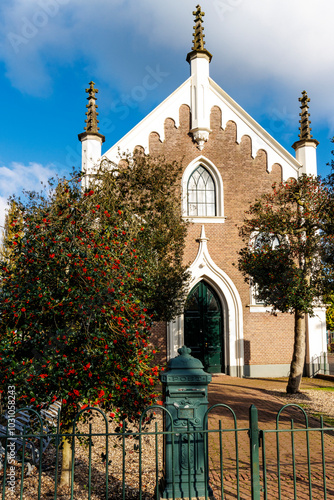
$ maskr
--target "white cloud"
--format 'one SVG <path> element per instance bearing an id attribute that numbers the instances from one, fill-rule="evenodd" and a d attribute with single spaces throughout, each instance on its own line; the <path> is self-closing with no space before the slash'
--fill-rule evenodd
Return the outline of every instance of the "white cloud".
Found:
<path id="1" fill-rule="evenodd" d="M 24 190 L 31 191 L 37 191 L 41 190 L 42 186 L 47 184 L 47 180 L 56 174 L 55 168 L 51 165 L 44 166 L 40 164 L 31 162 L 27 165 L 15 162 L 13 162 L 9 167 L 5 166 L 0 166 L 0 184 L 1 188 L 0 205 L 0 227 L 3 227 L 5 218 L 5 214 L 8 198 L 12 195 L 20 196 Z"/>
<path id="2" fill-rule="evenodd" d="M 139 2 L 116 0 L 12 0 L 1 4 L 0 11 L 3 21 L 1 31 L 5 42 L 0 47 L 0 56 L 6 64 L 8 77 L 17 88 L 33 95 L 49 92 L 51 87 L 51 71 L 56 65 L 72 64 L 82 56 L 101 79 L 123 88 L 129 86 L 145 68 L 151 57 L 156 62 L 173 61 L 176 72 L 185 65 L 182 53 L 190 50 L 195 2 L 191 0 L 170 0 L 168 4 L 154 0 L 143 0 Z M 329 0 L 318 2 L 311 0 L 266 0 L 210 0 L 202 1 L 202 8 L 206 11 L 205 28 L 207 47 L 214 55 L 212 67 L 217 79 L 224 85 L 224 81 L 238 88 L 246 83 L 260 85 L 268 80 L 276 86 L 272 89 L 283 88 L 282 99 L 286 98 L 284 89 L 293 87 L 301 91 L 305 87 L 316 98 L 323 117 L 332 118 L 334 109 L 330 86 L 334 76 L 330 52 L 334 39 L 332 21 L 334 14 L 334 3 Z"/>
<path id="3" fill-rule="evenodd" d="M 0 5 L 0 14 L 3 21 L 0 30 L 4 42 L 0 46 L 0 58 L 4 61 L 8 77 L 16 88 L 31 95 L 47 95 L 52 92 L 52 78 L 58 67 L 71 65 L 81 61 L 100 83 L 100 88 L 108 86 L 118 92 L 127 92 L 143 78 L 147 65 L 161 64 L 161 70 L 170 73 L 170 78 L 159 87 L 158 95 L 165 96 L 170 92 L 172 83 L 179 84 L 187 73 L 185 56 L 192 42 L 194 0 L 171 0 L 167 3 L 154 0 L 143 0 L 139 2 L 120 0 L 10 0 Z M 332 27 L 334 4 L 331 0 L 316 2 L 312 0 L 251 0 L 202 0 L 202 8 L 206 13 L 204 21 L 207 48 L 214 56 L 211 66 L 212 77 L 250 112 L 262 108 L 267 115 L 283 112 L 285 105 L 289 115 L 299 112 L 297 98 L 305 88 L 312 99 L 312 120 L 334 128 L 334 104 L 331 86 L 334 79 L 334 67 L 331 63 L 331 49 L 334 43 L 334 31 Z"/>

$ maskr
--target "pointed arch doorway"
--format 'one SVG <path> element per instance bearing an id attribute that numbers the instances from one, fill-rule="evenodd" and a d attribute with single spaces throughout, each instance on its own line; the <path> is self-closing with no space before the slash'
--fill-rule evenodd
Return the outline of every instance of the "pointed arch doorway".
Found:
<path id="1" fill-rule="evenodd" d="M 211 286 L 202 280 L 190 292 L 186 301 L 184 311 L 184 342 L 187 347 L 191 348 L 193 356 L 201 360 L 206 371 L 210 373 L 220 373 L 225 371 L 224 361 L 223 340 L 223 326 L 222 307 L 218 296 Z"/>

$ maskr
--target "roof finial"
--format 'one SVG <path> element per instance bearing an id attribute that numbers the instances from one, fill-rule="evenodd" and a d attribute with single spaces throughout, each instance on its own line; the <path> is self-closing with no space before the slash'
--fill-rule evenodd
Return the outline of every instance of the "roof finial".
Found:
<path id="1" fill-rule="evenodd" d="M 203 34 L 204 29 L 202 24 L 205 13 L 201 11 L 201 6 L 197 4 L 196 8 L 197 10 L 192 12 L 195 17 L 194 35 L 193 44 L 192 50 L 204 50 L 205 41 L 204 40 L 205 35 Z"/>
<path id="2" fill-rule="evenodd" d="M 296 151 L 305 146 L 312 146 L 316 148 L 319 143 L 311 134 L 310 120 L 309 107 L 308 103 L 310 102 L 310 98 L 308 96 L 305 90 L 302 93 L 302 97 L 298 98 L 301 103 L 301 113 L 299 113 L 300 119 L 299 124 L 300 122 L 299 133 L 299 140 L 295 142 L 292 146 Z"/>
<path id="3" fill-rule="evenodd" d="M 97 118 L 98 114 L 96 110 L 98 107 L 95 101 L 97 99 L 94 95 L 98 93 L 98 89 L 93 88 L 95 84 L 92 80 L 89 84 L 90 86 L 86 91 L 89 95 L 87 99 L 88 103 L 86 106 L 88 110 L 86 113 L 87 118 L 84 122 L 87 124 L 85 128 L 86 132 L 91 133 L 98 133 L 99 129 L 98 124 L 99 120 Z"/>
<path id="4" fill-rule="evenodd" d="M 195 11 L 192 12 L 195 17 L 195 21 L 192 50 L 187 56 L 187 61 L 189 62 L 191 58 L 195 55 L 199 53 L 206 54 L 211 62 L 212 56 L 205 48 L 203 20 L 205 13 L 201 11 L 201 6 L 197 5 Z"/>
<path id="5" fill-rule="evenodd" d="M 308 110 L 309 108 L 308 103 L 310 102 L 310 98 L 307 95 L 307 94 L 306 90 L 302 91 L 302 97 L 298 98 L 301 103 L 301 113 L 299 113 L 300 118 L 301 116 L 300 123 L 300 130 L 299 139 L 302 140 L 308 140 L 314 138 L 311 134 L 311 130 L 312 130 L 310 126 L 311 121 L 309 119 L 310 115 Z"/>
<path id="6" fill-rule="evenodd" d="M 95 136 L 94 139 L 105 141 L 104 135 L 100 134 L 98 125 L 99 121 L 97 118 L 98 114 L 96 110 L 97 110 L 96 99 L 95 94 L 98 94 L 98 89 L 94 88 L 95 83 L 92 81 L 89 83 L 90 87 L 85 91 L 90 95 L 87 97 L 88 103 L 86 106 L 87 110 L 86 114 L 87 118 L 85 121 L 86 125 L 84 128 L 85 132 L 79 133 L 78 137 L 81 142 L 87 139 L 88 137 Z"/>

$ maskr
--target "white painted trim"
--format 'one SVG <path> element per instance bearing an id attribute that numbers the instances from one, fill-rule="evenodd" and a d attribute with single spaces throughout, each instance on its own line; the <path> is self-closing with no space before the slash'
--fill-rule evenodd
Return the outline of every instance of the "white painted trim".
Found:
<path id="1" fill-rule="evenodd" d="M 225 222 L 224 211 L 224 199 L 223 182 L 220 174 L 216 166 L 209 159 L 202 155 L 200 155 L 188 164 L 183 174 L 181 182 L 181 196 L 182 216 L 193 222 L 199 222 L 206 223 L 215 221 L 216 222 Z M 211 175 L 215 184 L 216 194 L 216 217 L 187 217 L 187 191 L 188 181 L 192 173 L 199 165 L 203 165 Z"/>
<path id="2" fill-rule="evenodd" d="M 251 313 L 271 313 L 272 311 L 272 307 L 254 303 L 255 304 L 251 304 L 248 306 Z M 252 290 L 251 288 L 251 292 L 252 294 Z M 255 301 L 255 297 L 253 300 Z"/>
<path id="3" fill-rule="evenodd" d="M 303 166 L 300 174 L 305 174 L 310 175 L 317 176 L 317 159 L 316 144 L 312 143 L 307 143 L 300 147 L 296 148 L 296 158 Z"/>
<path id="4" fill-rule="evenodd" d="M 191 132 L 195 141 L 197 142 L 199 150 L 203 149 L 205 142 L 208 142 L 210 131 L 210 107 L 207 106 L 208 98 L 208 93 L 210 92 L 209 75 L 209 67 L 210 59 L 204 54 L 196 54 L 191 60 L 190 64 L 191 68 Z"/>
<path id="5" fill-rule="evenodd" d="M 209 117 L 212 107 L 216 106 L 220 108 L 222 113 L 222 128 L 225 128 L 228 121 L 234 121 L 237 126 L 237 140 L 239 144 L 243 136 L 249 136 L 251 140 L 252 153 L 253 159 L 260 150 L 266 151 L 267 159 L 267 170 L 271 170 L 273 164 L 277 163 L 283 167 L 283 180 L 293 177 L 297 178 L 303 165 L 296 159 L 267 132 L 220 87 L 210 78 L 203 108 Z M 145 153 L 149 153 L 149 133 L 156 132 L 159 136 L 162 143 L 164 139 L 165 119 L 170 118 L 174 120 L 176 129 L 179 125 L 179 110 L 183 104 L 187 105 L 194 114 L 191 97 L 193 78 L 189 77 L 188 79 L 113 146 L 104 153 L 111 161 L 119 162 L 119 153 L 128 152 L 132 153 L 135 147 L 139 145 L 144 148 Z M 210 141 L 210 134 L 207 140 Z"/>
<path id="6" fill-rule="evenodd" d="M 290 370 L 290 364 L 269 364 L 267 365 L 245 365 L 244 377 L 248 378 L 259 378 L 288 377 Z"/>
<path id="7" fill-rule="evenodd" d="M 307 346 L 306 359 L 307 363 L 311 364 L 317 361 L 318 357 L 322 355 L 323 352 L 327 352 L 327 344 L 326 321 L 326 307 L 324 306 L 313 307 L 313 316 L 307 315 L 307 324 L 306 328 L 307 338 Z"/>
<path id="8" fill-rule="evenodd" d="M 89 175 L 93 173 L 96 165 L 101 159 L 102 142 L 102 138 L 92 134 L 86 136 L 81 140 L 82 146 L 82 162 L 81 169 L 85 176 L 83 177 L 82 184 L 83 189 L 87 189 L 89 185 L 90 181 Z"/>
<path id="9" fill-rule="evenodd" d="M 184 219 L 192 223 L 199 223 L 203 224 L 208 223 L 224 223 L 227 217 L 215 217 L 211 216 L 205 217 L 193 217 L 183 216 Z"/>
<path id="10" fill-rule="evenodd" d="M 170 360 L 178 355 L 178 349 L 184 345 L 184 315 L 182 314 L 167 324 L 167 360 Z"/>
<path id="11" fill-rule="evenodd" d="M 202 232 L 199 241 L 199 248 L 197 256 L 195 260 L 189 268 L 191 278 L 189 285 L 189 292 L 200 280 L 205 280 L 215 291 L 220 299 L 223 311 L 224 325 L 224 340 L 225 368 L 236 367 L 236 376 L 242 377 L 244 364 L 243 325 L 243 311 L 241 299 L 237 289 L 233 282 L 225 272 L 216 265 L 209 255 L 205 233 L 204 226 L 202 226 Z M 183 316 L 179 316 L 175 321 L 169 324 L 167 342 L 167 351 L 171 357 L 175 356 L 176 346 L 182 344 L 184 339 L 183 332 Z"/>
<path id="12" fill-rule="evenodd" d="M 152 132 L 156 132 L 159 136 L 162 143 L 164 141 L 165 129 L 165 122 L 168 117 L 175 121 L 175 127 L 179 128 L 179 118 L 180 108 L 183 104 L 191 106 L 190 98 L 191 90 L 191 76 L 187 80 L 154 109 L 123 137 L 103 154 L 109 159 L 118 163 L 120 159 L 119 154 L 126 153 L 132 153 L 136 146 L 143 146 L 145 154 L 149 154 L 149 137 Z"/>
<path id="13" fill-rule="evenodd" d="M 301 164 L 261 126 L 240 106 L 213 80 L 209 77 L 211 93 L 211 101 L 206 105 L 210 105 L 210 109 L 214 106 L 218 106 L 222 112 L 222 121 L 221 126 L 225 129 L 227 121 L 234 121 L 237 126 L 237 143 L 240 143 L 242 137 L 246 135 L 251 138 L 252 148 L 252 157 L 255 158 L 258 150 L 264 150 L 267 155 L 267 169 L 270 173 L 273 164 L 277 163 L 281 165 L 283 170 L 283 180 L 292 177 L 297 178 Z"/>

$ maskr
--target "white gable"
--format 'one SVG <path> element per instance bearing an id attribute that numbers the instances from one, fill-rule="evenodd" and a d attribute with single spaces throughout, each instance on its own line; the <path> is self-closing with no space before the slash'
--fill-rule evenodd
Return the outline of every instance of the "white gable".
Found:
<path id="1" fill-rule="evenodd" d="M 239 144 L 243 136 L 248 135 L 251 140 L 253 159 L 259 150 L 265 151 L 267 156 L 267 170 L 271 170 L 274 163 L 281 164 L 284 179 L 291 177 L 297 177 L 301 164 L 252 118 L 222 89 L 208 76 L 204 90 L 196 88 L 196 74 L 194 74 L 186 81 L 111 148 L 103 155 L 116 163 L 119 159 L 119 153 L 132 152 L 136 146 L 142 146 L 147 154 L 149 150 L 149 136 L 152 131 L 158 133 L 162 142 L 164 141 L 164 125 L 167 118 L 173 119 L 177 128 L 179 124 L 179 107 L 184 104 L 190 107 L 194 116 L 197 109 L 205 109 L 206 124 L 202 129 L 207 130 L 207 119 L 213 106 L 218 106 L 222 113 L 222 128 L 224 129 L 228 121 L 235 121 L 237 132 L 237 140 Z M 197 119 L 196 126 L 200 125 Z M 210 140 L 210 134 L 207 139 Z"/>
<path id="2" fill-rule="evenodd" d="M 116 162 L 120 159 L 117 154 L 127 152 L 133 153 L 135 146 L 143 146 L 145 153 L 149 153 L 149 137 L 150 133 L 154 132 L 158 133 L 162 142 L 164 141 L 164 132 L 165 120 L 169 118 L 173 119 L 177 128 L 179 125 L 179 109 L 182 104 L 187 104 L 190 108 L 190 99 L 191 77 L 176 90 L 150 113 L 104 154 L 108 158 L 112 161 Z"/>

